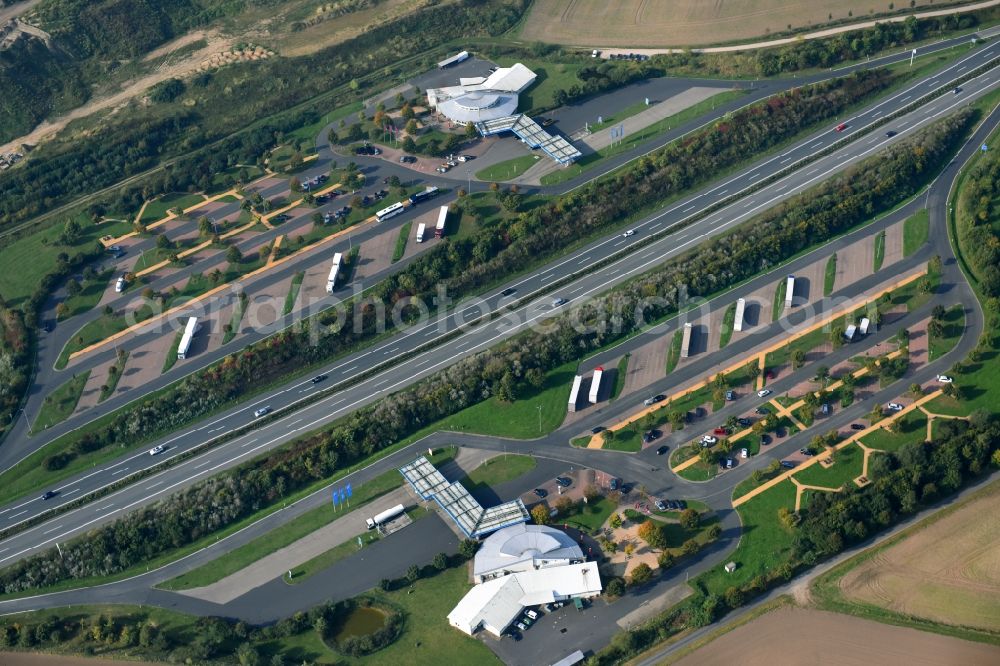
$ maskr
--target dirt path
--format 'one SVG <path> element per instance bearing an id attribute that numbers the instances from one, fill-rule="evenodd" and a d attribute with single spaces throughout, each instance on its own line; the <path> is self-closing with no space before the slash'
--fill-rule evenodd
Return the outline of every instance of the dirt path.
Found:
<path id="1" fill-rule="evenodd" d="M 41 0 L 28 0 L 24 2 L 19 2 L 9 6 L 4 7 L 0 7 L 0 24 L 12 19 L 19 17 L 41 2 Z"/>

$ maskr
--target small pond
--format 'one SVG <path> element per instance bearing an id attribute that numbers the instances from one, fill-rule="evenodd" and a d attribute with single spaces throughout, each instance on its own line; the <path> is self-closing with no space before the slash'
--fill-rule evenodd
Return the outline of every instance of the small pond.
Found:
<path id="1" fill-rule="evenodd" d="M 348 638 L 369 635 L 381 629 L 385 624 L 387 616 L 385 612 L 376 608 L 359 606 L 350 613 L 339 626 L 336 632 L 333 636 L 333 640 L 338 643 Z"/>

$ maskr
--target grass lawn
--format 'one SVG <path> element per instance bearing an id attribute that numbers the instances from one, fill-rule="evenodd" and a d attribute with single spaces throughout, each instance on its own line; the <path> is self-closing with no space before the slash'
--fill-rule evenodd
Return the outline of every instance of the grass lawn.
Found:
<path id="1" fill-rule="evenodd" d="M 929 212 L 925 209 L 921 209 L 904 221 L 903 234 L 903 251 L 904 257 L 908 257 L 917 251 L 923 244 L 927 242 L 929 234 Z"/>
<path id="2" fill-rule="evenodd" d="M 170 209 L 177 208 L 183 210 L 204 201 L 204 197 L 198 194 L 178 193 L 168 193 L 157 198 L 149 202 L 144 210 L 142 215 L 139 220 L 144 224 L 149 224 L 157 221 L 165 217 Z"/>
<path id="3" fill-rule="evenodd" d="M 519 94 L 518 111 L 532 115 L 543 110 L 556 108 L 554 93 L 559 89 L 566 90 L 575 84 L 581 83 L 576 74 L 584 65 L 580 64 L 560 63 L 553 63 L 548 61 L 505 57 L 499 57 L 494 60 L 500 67 L 509 67 L 518 62 L 522 63 L 536 74 L 535 82 L 525 91 Z"/>
<path id="4" fill-rule="evenodd" d="M 668 351 L 666 361 L 666 373 L 669 374 L 675 369 L 679 361 L 680 357 L 681 348 L 683 340 L 683 333 L 681 329 L 674 332 Z"/>
<path id="5" fill-rule="evenodd" d="M 403 258 L 406 249 L 407 243 L 412 226 L 412 222 L 405 222 L 400 228 L 398 237 L 391 258 L 391 263 L 394 263 Z"/>
<path id="6" fill-rule="evenodd" d="M 902 447 L 911 443 L 922 442 L 926 437 L 927 418 L 921 411 L 917 410 L 908 413 L 899 420 L 900 426 L 900 432 L 892 433 L 882 428 L 864 436 L 861 441 L 868 447 L 890 452 L 898 451 Z"/>
<path id="7" fill-rule="evenodd" d="M 824 282 L 824 296 L 829 296 L 834 289 L 836 275 L 837 257 L 836 252 L 830 256 L 825 267 Z"/>
<path id="8" fill-rule="evenodd" d="M 708 465 L 700 461 L 678 472 L 677 475 L 689 481 L 706 481 L 715 477 L 718 472 L 718 464 Z"/>
<path id="9" fill-rule="evenodd" d="M 936 360 L 954 348 L 960 339 L 965 328 L 965 320 L 964 309 L 960 304 L 947 309 L 942 320 L 943 334 L 939 336 L 929 336 L 928 345 L 929 343 L 928 356 L 929 361 Z"/>
<path id="10" fill-rule="evenodd" d="M 499 182 L 509 180 L 518 177 L 537 163 L 540 158 L 538 155 L 525 155 L 491 165 L 483 168 L 475 173 L 476 178 L 484 181 Z"/>
<path id="11" fill-rule="evenodd" d="M 471 492 L 475 487 L 480 486 L 493 487 L 517 478 L 536 467 L 536 459 L 530 456 L 520 455 L 503 455 L 487 460 L 469 474 L 461 483 Z"/>
<path id="12" fill-rule="evenodd" d="M 161 374 L 168 372 L 175 365 L 178 360 L 177 353 L 185 330 L 178 330 L 176 333 L 163 363 Z"/>
<path id="13" fill-rule="evenodd" d="M 293 277 L 283 307 L 283 315 L 288 315 L 294 307 L 295 302 L 300 290 L 302 282 L 304 278 L 304 271 L 298 271 Z M 237 309 L 243 310 L 238 304 Z M 242 319 L 242 312 L 240 312 L 240 319 Z"/>
<path id="14" fill-rule="evenodd" d="M 325 505 L 311 510 L 287 522 L 280 527 L 265 534 L 219 558 L 161 584 L 156 587 L 171 590 L 187 590 L 211 584 L 304 537 L 346 514 L 343 510 L 335 510 L 332 505 Z M 356 510 L 373 500 L 401 486 L 403 482 L 399 472 L 394 469 L 386 472 L 366 483 L 352 489 L 352 510 Z M 436 464 L 454 458 L 455 448 L 449 448 L 437 453 L 429 459 Z"/>
<path id="15" fill-rule="evenodd" d="M 566 414 L 568 399 L 577 365 L 575 361 L 563 365 L 548 373 L 542 389 L 526 391 L 512 403 L 505 403 L 494 397 L 467 408 L 437 423 L 436 429 L 478 433 L 485 435 L 526 439 L 538 437 L 559 427 Z"/>
<path id="16" fill-rule="evenodd" d="M 733 303 L 729 305 L 724 313 L 721 325 L 719 349 L 725 348 L 732 336 L 737 304 Z"/>
<path id="17" fill-rule="evenodd" d="M 785 311 L 785 302 L 787 286 L 787 278 L 785 277 L 780 280 L 776 288 L 772 305 L 772 322 L 777 321 L 781 318 Z"/>
<path id="18" fill-rule="evenodd" d="M 831 488 L 838 488 L 861 475 L 863 464 L 863 450 L 857 445 L 852 443 L 834 454 L 834 464 L 827 469 L 818 462 L 794 475 L 799 482 L 806 485 L 812 485 Z M 818 456 L 823 457 L 828 454 L 822 453 Z"/>
<path id="19" fill-rule="evenodd" d="M 630 356 L 627 352 L 619 361 L 617 365 L 614 386 L 613 384 L 610 400 L 616 399 L 621 393 L 624 387 Z"/>
<path id="20" fill-rule="evenodd" d="M 10 307 L 18 307 L 35 291 L 44 275 L 55 268 L 58 254 L 65 252 L 71 255 L 91 246 L 99 238 L 105 235 L 118 236 L 131 230 L 131 226 L 123 221 L 105 222 L 97 225 L 83 212 L 65 216 L 65 220 L 74 219 L 80 224 L 81 231 L 78 242 L 71 246 L 59 244 L 58 239 L 63 231 L 63 226 L 55 225 L 18 239 L 0 248 L 0 292 Z"/>
<path id="21" fill-rule="evenodd" d="M 559 516 L 557 522 L 571 525 L 592 534 L 597 531 L 617 508 L 617 504 L 602 496 L 595 502 L 587 504 L 580 503 L 576 505 L 574 512 L 565 517 Z"/>
<path id="22" fill-rule="evenodd" d="M 224 332 L 223 344 L 227 344 L 238 334 L 241 322 L 246 310 L 248 299 L 246 292 L 241 292 L 237 303 L 234 308 L 231 319 L 229 323 L 229 329 Z M 287 295 L 286 297 L 286 307 L 287 305 Z M 294 297 L 292 301 L 294 306 Z M 299 282 L 301 286 L 301 279 Z"/>
<path id="23" fill-rule="evenodd" d="M 74 376 L 47 395 L 37 416 L 32 426 L 32 432 L 38 432 L 63 421 L 70 416 L 75 409 L 90 375 L 90 370 Z"/>
<path id="24" fill-rule="evenodd" d="M 746 92 L 739 89 L 721 92 L 690 107 L 650 125 L 629 135 L 621 142 L 584 156 L 577 160 L 573 164 L 542 177 L 541 181 L 543 185 L 558 184 L 604 164 L 607 159 L 629 150 L 642 143 L 653 139 L 683 124 L 698 118 L 712 110 L 717 106 L 742 97 Z M 624 119 L 623 113 L 630 111 L 634 108 L 629 107 L 618 113 Z M 605 127 L 609 121 L 598 127 Z"/>
<path id="25" fill-rule="evenodd" d="M 68 309 L 67 313 L 61 320 L 86 312 L 96 306 L 100 300 L 114 274 L 113 269 L 108 269 L 98 274 L 93 280 L 82 282 L 82 289 L 77 295 L 66 298 L 64 302 Z"/>
<path id="26" fill-rule="evenodd" d="M 98 402 L 102 402 L 113 394 L 127 362 L 130 352 L 126 350 L 120 350 L 121 356 L 117 358 L 113 366 L 114 370 L 108 369 L 108 379 L 102 387 Z"/>
<path id="27" fill-rule="evenodd" d="M 637 452 L 641 450 L 642 446 L 641 438 L 637 429 L 631 427 L 614 432 L 614 440 L 604 440 L 603 448 L 611 450 L 627 452 Z"/>
<path id="28" fill-rule="evenodd" d="M 806 353 L 821 345 L 829 339 L 829 333 L 820 327 L 795 339 L 788 344 L 774 351 L 767 354 L 765 358 L 765 367 L 772 368 L 780 366 L 790 362 L 793 353 L 797 350 L 801 350 Z"/>
<path id="29" fill-rule="evenodd" d="M 885 231 L 883 230 L 875 237 L 874 246 L 873 269 L 876 272 L 880 270 L 884 261 L 885 245 Z"/>
<path id="30" fill-rule="evenodd" d="M 731 574 L 724 572 L 723 562 L 698 577 L 696 581 L 704 584 L 710 593 L 722 595 L 728 587 L 743 585 L 758 575 L 764 575 L 785 561 L 792 545 L 793 532 L 782 525 L 776 514 L 781 506 L 793 510 L 796 496 L 796 488 L 790 481 L 786 480 L 755 497 L 737 508 L 744 529 L 738 547 L 726 560 L 737 563 L 737 569 Z"/>
<path id="31" fill-rule="evenodd" d="M 732 495 L 732 499 L 737 499 L 770 480 L 788 470 L 779 467 L 778 469 L 770 473 L 766 472 L 762 469 L 762 477 L 759 483 L 755 482 L 753 478 L 749 477 L 740 482 L 734 489 Z"/>

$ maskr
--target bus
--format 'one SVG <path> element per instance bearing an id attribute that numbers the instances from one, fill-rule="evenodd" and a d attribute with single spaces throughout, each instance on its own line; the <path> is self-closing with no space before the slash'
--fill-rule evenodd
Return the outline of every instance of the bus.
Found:
<path id="1" fill-rule="evenodd" d="M 737 300 L 733 325 L 733 331 L 740 332 L 743 330 L 743 326 L 745 314 L 745 306 L 746 302 L 744 298 L 740 298 Z"/>
<path id="2" fill-rule="evenodd" d="M 376 212 L 376 218 L 378 222 L 381 222 L 404 212 L 405 208 L 402 202 L 398 202 Z"/>
<path id="3" fill-rule="evenodd" d="M 326 286 L 327 293 L 333 293 L 335 287 L 342 261 L 342 253 L 334 253 L 334 255 L 331 268 Z"/>
<path id="4" fill-rule="evenodd" d="M 191 343 L 196 332 L 198 319 L 197 317 L 189 317 L 186 323 L 185 329 L 177 350 L 177 356 L 178 360 L 183 360 L 190 349 Z"/>
<path id="5" fill-rule="evenodd" d="M 426 188 L 424 191 L 415 193 L 408 198 L 409 204 L 414 205 L 424 200 L 434 197 L 438 192 L 438 188 L 432 186 Z"/>

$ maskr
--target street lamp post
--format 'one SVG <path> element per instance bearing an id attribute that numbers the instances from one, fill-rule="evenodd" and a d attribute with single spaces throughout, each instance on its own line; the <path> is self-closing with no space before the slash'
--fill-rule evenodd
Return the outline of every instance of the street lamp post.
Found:
<path id="1" fill-rule="evenodd" d="M 541 412 L 542 408 L 541 404 L 536 406 L 538 412 L 539 426 L 539 431 L 541 434 L 542 430 L 542 423 Z"/>

